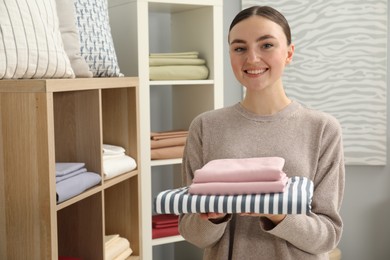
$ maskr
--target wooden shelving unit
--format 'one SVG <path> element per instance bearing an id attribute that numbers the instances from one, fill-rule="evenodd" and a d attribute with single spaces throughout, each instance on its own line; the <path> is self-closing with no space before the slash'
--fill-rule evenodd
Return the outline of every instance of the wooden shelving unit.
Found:
<path id="1" fill-rule="evenodd" d="M 58 259 L 58 255 L 71 256 L 94 260 L 104 259 L 104 235 L 117 234 L 128 239 L 133 253 L 132 259 L 137 259 L 141 252 L 140 237 L 140 173 L 138 169 L 105 181 L 102 168 L 102 145 L 106 143 L 124 147 L 128 155 L 139 161 L 138 76 L 117 78 L 65 79 L 31 80 L 0 80 L 0 259 Z M 56 203 L 55 162 L 85 162 L 88 170 L 102 176 L 102 183 L 60 204 Z"/>

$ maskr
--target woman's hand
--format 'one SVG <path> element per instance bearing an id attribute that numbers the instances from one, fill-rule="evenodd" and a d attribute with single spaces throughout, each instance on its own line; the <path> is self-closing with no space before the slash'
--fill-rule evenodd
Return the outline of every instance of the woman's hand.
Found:
<path id="1" fill-rule="evenodd" d="M 274 224 L 275 225 L 279 224 L 286 216 L 286 214 L 267 214 L 249 213 L 241 213 L 238 215 L 243 216 L 260 217 L 265 217 L 272 221 Z"/>
<path id="2" fill-rule="evenodd" d="M 228 214 L 224 213 L 220 213 L 211 212 L 207 213 L 200 213 L 199 215 L 201 219 L 206 220 L 215 220 L 212 222 L 216 221 L 221 220 Z"/>

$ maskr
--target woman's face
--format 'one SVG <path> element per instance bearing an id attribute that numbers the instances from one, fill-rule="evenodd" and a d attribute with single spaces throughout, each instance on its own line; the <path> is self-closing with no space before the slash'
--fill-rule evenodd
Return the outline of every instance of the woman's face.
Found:
<path id="1" fill-rule="evenodd" d="M 230 55 L 231 65 L 234 73 L 238 81 L 250 91 L 255 91 L 262 90 L 276 86 L 282 87 L 281 77 L 285 67 L 291 61 L 294 50 L 294 45 L 287 46 L 287 40 L 282 28 L 277 24 L 272 21 L 260 16 L 253 16 L 240 22 L 233 27 L 229 33 Z"/>

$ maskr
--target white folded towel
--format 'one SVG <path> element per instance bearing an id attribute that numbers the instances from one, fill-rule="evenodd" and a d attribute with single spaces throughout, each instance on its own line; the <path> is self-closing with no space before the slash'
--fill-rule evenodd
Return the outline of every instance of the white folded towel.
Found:
<path id="1" fill-rule="evenodd" d="M 112 145 L 107 144 L 103 144 L 103 155 L 116 155 L 123 154 L 125 153 L 125 149 L 123 147 Z"/>
<path id="2" fill-rule="evenodd" d="M 105 246 L 105 260 L 112 260 L 119 256 L 123 253 L 128 249 L 130 248 L 130 244 L 128 240 L 126 238 L 120 237 L 116 237 L 110 242 L 108 246 Z"/>
<path id="3" fill-rule="evenodd" d="M 103 170 L 105 177 L 105 179 L 109 179 L 133 170 L 137 167 L 136 161 L 131 157 L 126 155 L 121 155 L 123 156 L 119 156 L 110 158 L 104 158 L 103 156 Z"/>

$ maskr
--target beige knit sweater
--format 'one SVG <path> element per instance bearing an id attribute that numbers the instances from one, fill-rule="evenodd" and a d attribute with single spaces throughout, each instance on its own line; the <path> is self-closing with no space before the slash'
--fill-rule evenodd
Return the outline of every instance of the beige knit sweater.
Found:
<path id="1" fill-rule="evenodd" d="M 337 120 L 328 114 L 306 108 L 295 101 L 278 113 L 270 116 L 259 116 L 244 109 L 240 104 L 204 113 L 196 118 L 191 125 L 183 160 L 183 185 L 191 185 L 194 171 L 211 160 L 226 158 L 239 158 L 277 156 L 285 158 L 284 172 L 289 176 L 306 176 L 314 182 L 314 190 L 311 215 L 289 215 L 276 227 L 266 218 L 231 215 L 224 222 L 217 224 L 199 218 L 197 214 L 182 215 L 180 219 L 179 231 L 186 240 L 201 248 L 204 248 L 204 260 L 211 260 L 263 260 L 285 260 L 328 259 L 327 253 L 336 247 L 341 237 L 343 224 L 339 213 L 344 191 L 345 174 L 341 128 Z"/>

